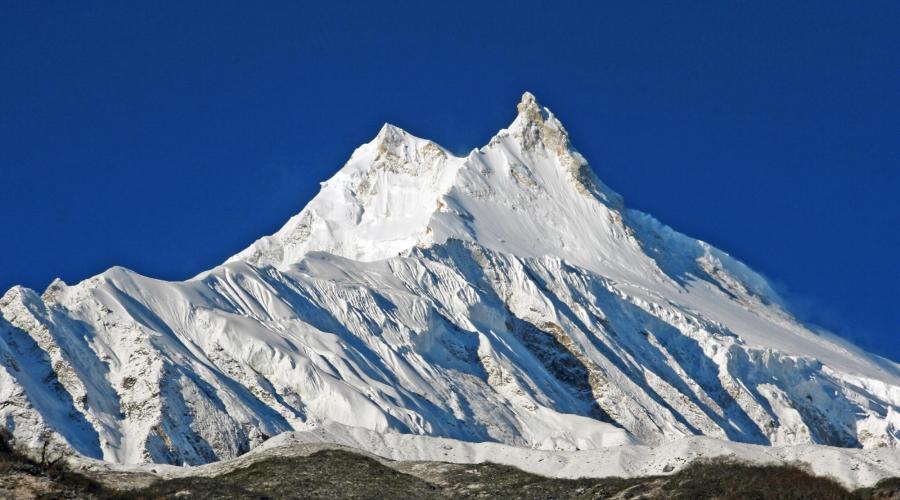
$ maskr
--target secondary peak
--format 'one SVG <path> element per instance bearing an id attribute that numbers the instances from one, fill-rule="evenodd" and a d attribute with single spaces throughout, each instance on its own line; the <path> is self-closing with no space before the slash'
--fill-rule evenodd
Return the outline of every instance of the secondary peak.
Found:
<path id="1" fill-rule="evenodd" d="M 407 136 L 409 135 L 406 131 L 390 123 L 384 123 L 384 124 L 376 136 L 375 140 L 379 143 L 388 143 L 388 144 L 400 142 Z"/>

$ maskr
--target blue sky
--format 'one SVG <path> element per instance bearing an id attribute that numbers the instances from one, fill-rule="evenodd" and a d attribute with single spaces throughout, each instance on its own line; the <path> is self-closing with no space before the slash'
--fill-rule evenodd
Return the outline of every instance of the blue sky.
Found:
<path id="1" fill-rule="evenodd" d="M 675 228 L 723 248 L 779 283 L 805 318 L 831 328 L 873 351 L 900 361 L 900 268 L 897 257 L 900 235 L 900 2 L 525 2 L 158 2 L 82 2 L 5 2 L 0 8 L 0 228 L 0 289 L 19 283 L 41 290 L 57 275 L 72 284 L 117 264 L 163 279 L 184 279 L 218 263 L 296 214 L 358 145 L 369 140 L 386 120 L 462 154 L 482 144 L 513 119 L 519 94 L 529 89 L 559 116 L 602 180 L 624 195 L 628 205 L 651 213 Z"/>

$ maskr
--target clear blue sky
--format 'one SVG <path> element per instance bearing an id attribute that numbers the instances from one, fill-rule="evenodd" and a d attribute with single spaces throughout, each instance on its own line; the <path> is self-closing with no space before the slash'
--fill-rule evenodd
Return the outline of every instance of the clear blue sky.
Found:
<path id="1" fill-rule="evenodd" d="M 386 120 L 461 153 L 481 145 L 512 120 L 521 91 L 531 90 L 561 118 L 602 179 L 625 196 L 628 205 L 650 212 L 677 229 L 721 247 L 782 284 L 805 317 L 835 330 L 871 350 L 900 361 L 900 235 L 900 2 L 619 2 L 618 6 L 589 2 L 402 2 L 78 2 L 3 2 L 0 17 L 0 289 L 19 283 L 41 290 L 57 275 L 72 284 L 117 264 L 164 279 L 184 279 L 213 266 L 297 213 L 358 144 L 369 140 Z"/>

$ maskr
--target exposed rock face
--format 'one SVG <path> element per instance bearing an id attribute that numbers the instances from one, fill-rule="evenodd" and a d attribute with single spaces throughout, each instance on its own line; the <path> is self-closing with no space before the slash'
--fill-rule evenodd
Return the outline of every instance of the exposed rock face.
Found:
<path id="1" fill-rule="evenodd" d="M 500 442 L 544 449 L 583 449 L 635 442 L 658 444 L 697 434 L 735 441 L 775 445 L 817 443 L 848 447 L 897 447 L 900 440 L 900 368 L 796 321 L 763 278 L 718 249 L 675 232 L 647 215 L 625 208 L 621 198 L 601 182 L 571 144 L 562 123 L 526 93 L 513 124 L 466 157 L 456 157 L 437 145 L 386 124 L 372 142 L 361 146 L 307 207 L 273 235 L 261 239 L 223 264 L 186 282 L 163 282 L 118 267 L 73 286 L 55 281 L 43 295 L 16 286 L 0 299 L 0 422 L 25 444 L 36 444 L 45 429 L 80 453 L 119 462 L 202 463 L 239 455 L 278 433 L 336 423 L 368 429 Z"/>

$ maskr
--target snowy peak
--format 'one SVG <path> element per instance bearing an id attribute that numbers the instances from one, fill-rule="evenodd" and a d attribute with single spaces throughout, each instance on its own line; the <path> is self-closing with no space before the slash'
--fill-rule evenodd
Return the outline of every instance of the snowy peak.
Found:
<path id="1" fill-rule="evenodd" d="M 121 462 L 201 463 L 239 455 L 282 431 L 312 429 L 335 423 L 379 433 L 391 431 L 551 449 L 586 449 L 637 442 L 655 444 L 700 434 L 731 441 L 776 445 L 811 443 L 870 448 L 900 446 L 900 367 L 801 324 L 780 304 L 766 279 L 714 247 L 674 231 L 650 216 L 625 207 L 620 197 L 598 180 L 555 116 L 527 92 L 511 125 L 464 159 L 387 123 L 370 142 L 360 146 L 299 214 L 222 265 L 184 282 L 165 282 L 116 267 L 72 286 L 56 281 L 41 295 L 17 286 L 0 298 L 0 403 L 0 424 L 15 430 L 17 439 L 35 446 L 46 429 L 80 453 Z"/>
<path id="2" fill-rule="evenodd" d="M 365 159 L 359 158 L 357 162 L 368 160 L 374 168 L 389 166 L 393 162 L 401 165 L 413 163 L 417 152 L 424 144 L 420 145 L 424 140 L 416 137 L 396 126 L 389 123 L 385 123 L 374 138 L 364 146 L 365 152 L 361 154 Z M 357 152 L 352 156 L 356 157 L 361 152 Z"/>
<path id="3" fill-rule="evenodd" d="M 448 152 L 434 142 L 416 137 L 393 125 L 386 123 L 372 142 L 368 144 L 370 151 L 356 160 L 356 166 L 365 170 L 369 165 L 374 170 L 381 170 L 413 176 L 422 175 L 432 175 L 437 170 L 446 165 L 445 161 L 451 156 Z M 368 156 L 374 153 L 374 157 Z"/>
<path id="4" fill-rule="evenodd" d="M 623 207 L 621 198 L 597 179 L 587 162 L 570 144 L 566 130 L 549 109 L 542 107 L 532 93 L 526 92 L 517 107 L 518 114 L 509 127 L 500 131 L 484 148 L 474 150 L 467 158 L 456 157 L 432 141 L 416 137 L 387 122 L 372 141 L 357 148 L 345 166 L 323 185 L 322 190 L 305 209 L 275 234 L 261 239 L 228 261 L 242 260 L 259 265 L 291 266 L 310 251 L 324 251 L 355 260 L 378 260 L 404 253 L 417 246 L 425 246 L 452 238 L 497 240 L 493 234 L 480 234 L 477 223 L 494 221 L 511 208 L 523 216 L 542 210 L 535 203 L 554 207 L 560 217 L 571 216 L 558 210 L 600 202 L 617 211 Z M 592 209 L 585 216 L 596 216 Z M 549 225 L 556 222 L 543 218 Z M 580 202 L 569 198 L 583 198 Z"/>
<path id="5" fill-rule="evenodd" d="M 288 266 L 296 263 L 309 252 L 323 251 L 355 260 L 371 261 L 395 256 L 415 246 L 426 232 L 427 222 L 438 206 L 438 200 L 450 187 L 463 160 L 455 157 L 434 142 L 416 137 L 391 124 L 385 124 L 372 141 L 359 147 L 344 166 L 330 179 L 322 184 L 322 189 L 300 214 L 292 218 L 274 235 L 262 238 L 228 261 L 246 261 L 256 265 Z"/>
<path id="6" fill-rule="evenodd" d="M 397 143 L 402 142 L 406 138 L 411 136 L 406 131 L 390 123 L 385 122 L 372 142 L 381 143 Z"/>

